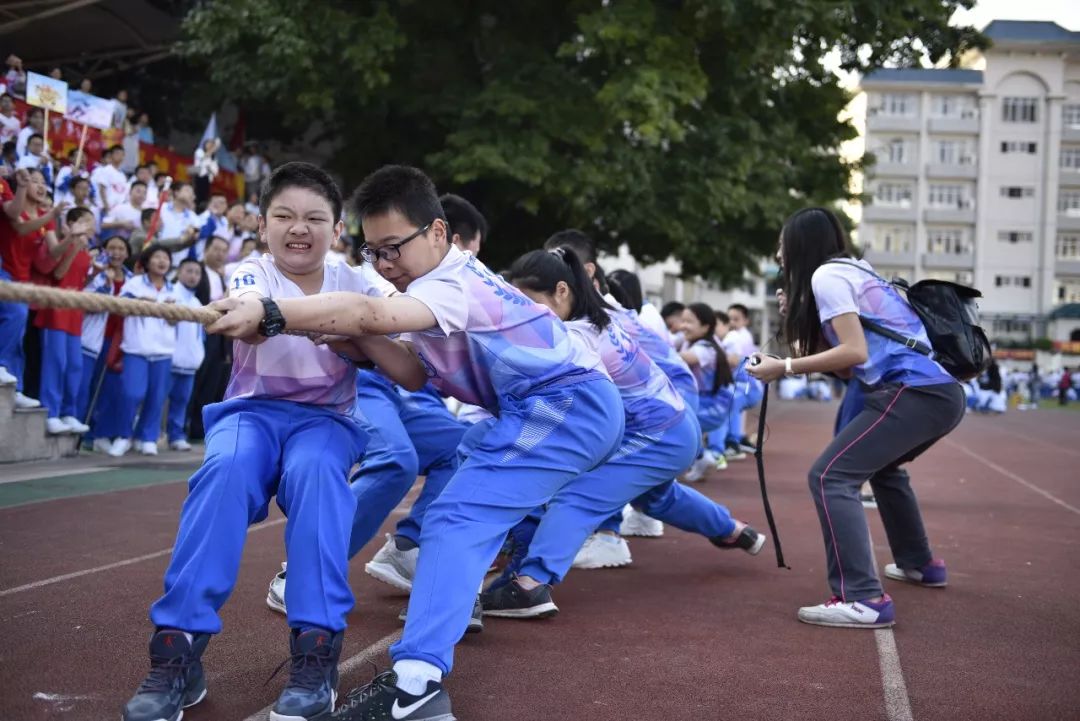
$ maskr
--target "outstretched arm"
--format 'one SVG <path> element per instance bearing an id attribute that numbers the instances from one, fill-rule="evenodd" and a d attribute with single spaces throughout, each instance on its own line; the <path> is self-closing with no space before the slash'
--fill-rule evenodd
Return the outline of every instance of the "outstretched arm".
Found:
<path id="1" fill-rule="evenodd" d="M 422 301 L 403 295 L 388 297 L 371 297 L 358 293 L 339 291 L 298 298 L 275 299 L 285 321 L 286 330 L 355 337 L 422 331 L 433 327 L 437 324 L 435 316 Z M 247 337 L 255 333 L 264 316 L 264 309 L 257 297 L 246 296 L 217 300 L 211 307 L 226 313 L 223 317 L 207 328 L 208 332 L 234 337 Z"/>

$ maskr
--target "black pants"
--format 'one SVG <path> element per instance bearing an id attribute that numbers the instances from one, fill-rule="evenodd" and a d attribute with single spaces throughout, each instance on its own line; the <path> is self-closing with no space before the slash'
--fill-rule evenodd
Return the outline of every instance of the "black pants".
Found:
<path id="1" fill-rule="evenodd" d="M 204 406 L 222 401 L 228 382 L 231 370 L 232 342 L 223 336 L 217 335 L 208 335 L 205 342 L 206 355 L 203 362 L 196 374 L 189 413 L 190 439 L 202 440 L 205 436 L 202 411 Z"/>
<path id="2" fill-rule="evenodd" d="M 809 472 L 809 486 L 816 505 L 825 543 L 828 577 L 833 593 L 846 601 L 859 601 L 883 594 L 875 566 L 866 517 L 858 495 L 861 484 L 870 481 L 895 562 L 902 568 L 918 569 L 932 559 L 918 503 L 903 464 L 913 460 L 958 425 L 965 413 L 965 395 L 957 382 L 919 387 L 885 385 L 866 391 L 864 409 L 836 435 Z"/>

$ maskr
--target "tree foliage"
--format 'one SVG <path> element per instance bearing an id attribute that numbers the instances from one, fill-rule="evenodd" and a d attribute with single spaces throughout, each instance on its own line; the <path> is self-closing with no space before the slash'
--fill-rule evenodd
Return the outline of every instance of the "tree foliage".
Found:
<path id="1" fill-rule="evenodd" d="M 974 0 L 638 0 L 463 0 L 435 3 L 412 0 L 217 0 L 196 7 L 185 20 L 184 54 L 202 67 L 221 97 L 262 108 L 295 132 L 318 122 L 337 145 L 331 165 L 351 185 L 382 163 L 399 162 L 422 166 L 443 190 L 454 190 L 472 199 L 491 221 L 492 235 L 484 255 L 498 267 L 560 228 L 580 226 L 609 249 L 625 242 L 643 262 L 677 256 L 685 272 L 731 283 L 773 247 L 783 218 L 798 207 L 846 198 L 853 165 L 839 158 L 839 144 L 855 136 L 854 126 L 836 119 L 851 97 L 821 62 L 828 51 L 838 49 L 843 69 L 862 72 L 885 63 L 902 65 L 953 57 L 983 41 L 973 29 L 947 26 L 953 10 Z"/>

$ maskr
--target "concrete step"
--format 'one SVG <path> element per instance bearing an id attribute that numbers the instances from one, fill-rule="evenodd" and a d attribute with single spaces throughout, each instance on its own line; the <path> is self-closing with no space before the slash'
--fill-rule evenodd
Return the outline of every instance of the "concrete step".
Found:
<path id="1" fill-rule="evenodd" d="M 46 413 L 45 409 L 16 409 L 14 400 L 15 392 L 14 386 L 0 386 L 0 463 L 40 460 L 46 460 L 75 455 L 80 436 L 72 433 L 53 435 L 47 434 L 45 430 Z"/>

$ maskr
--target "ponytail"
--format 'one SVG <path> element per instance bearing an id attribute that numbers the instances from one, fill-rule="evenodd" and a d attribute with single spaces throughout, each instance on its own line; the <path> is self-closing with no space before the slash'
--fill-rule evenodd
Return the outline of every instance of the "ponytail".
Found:
<path id="1" fill-rule="evenodd" d="M 727 361 L 727 357 L 723 350 L 715 340 L 715 335 L 717 319 L 715 311 L 706 303 L 691 303 L 685 309 L 694 314 L 699 322 L 706 327 L 706 333 L 702 340 L 713 348 L 716 354 L 716 362 L 714 372 L 713 386 L 710 394 L 716 394 L 721 387 L 733 383 L 733 377 Z"/>
<path id="2" fill-rule="evenodd" d="M 510 275 L 515 286 L 522 289 L 543 293 L 553 294 L 559 281 L 565 282 L 571 290 L 573 298 L 570 315 L 572 319 L 586 318 L 598 328 L 603 329 L 609 325 L 610 318 L 607 312 L 608 306 L 596 291 L 581 261 L 574 251 L 566 247 L 559 247 L 550 251 L 534 250 L 518 258 L 511 266 Z"/>

